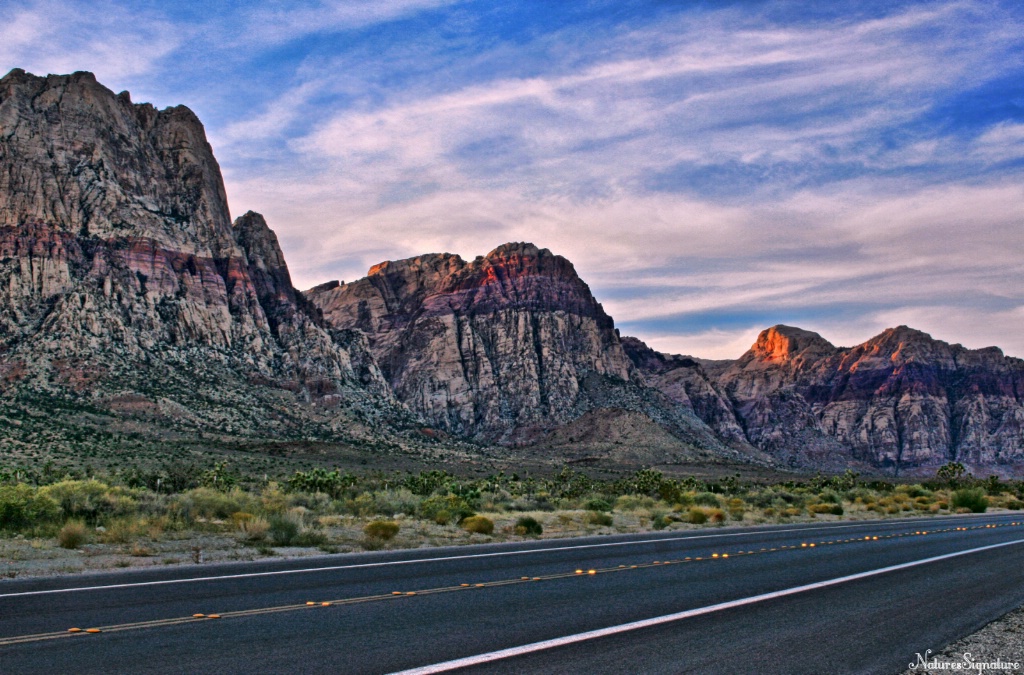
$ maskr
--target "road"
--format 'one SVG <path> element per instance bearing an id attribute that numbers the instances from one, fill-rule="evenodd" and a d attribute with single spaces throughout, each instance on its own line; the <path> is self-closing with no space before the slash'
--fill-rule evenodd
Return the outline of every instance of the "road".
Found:
<path id="1" fill-rule="evenodd" d="M 0 673 L 389 673 L 412 669 L 429 672 L 519 673 L 897 673 L 922 654 L 965 635 L 1024 602 L 1024 514 L 1009 513 L 858 523 L 843 522 L 741 529 L 720 529 L 323 557 L 316 559 L 119 572 L 68 578 L 0 581 Z"/>

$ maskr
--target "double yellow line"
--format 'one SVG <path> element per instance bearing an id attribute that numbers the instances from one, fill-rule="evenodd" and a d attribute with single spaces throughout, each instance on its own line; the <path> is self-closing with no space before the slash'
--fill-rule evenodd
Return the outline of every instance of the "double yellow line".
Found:
<path id="1" fill-rule="evenodd" d="M 418 596 L 504 586 L 577 577 L 588 577 L 602 574 L 688 563 L 727 559 L 735 557 L 795 550 L 809 550 L 817 547 L 951 532 L 966 532 L 974 530 L 1022 526 L 1024 522 L 1008 523 L 912 531 L 876 536 L 869 535 L 855 538 L 828 540 L 767 548 L 719 552 L 704 556 L 697 556 L 605 568 L 579 569 L 570 572 L 538 576 L 527 576 L 511 579 L 411 591 L 395 591 L 385 594 L 321 601 L 309 601 L 302 603 L 210 614 L 197 613 L 191 616 L 127 623 L 88 629 L 73 628 L 63 631 L 0 638 L 0 646 L 65 639 L 100 633 L 110 633 L 187 624 L 284 612 L 317 609 Z"/>

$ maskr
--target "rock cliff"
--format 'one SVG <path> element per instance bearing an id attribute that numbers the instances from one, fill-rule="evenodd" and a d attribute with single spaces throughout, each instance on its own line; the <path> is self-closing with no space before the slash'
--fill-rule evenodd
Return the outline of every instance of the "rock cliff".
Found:
<path id="1" fill-rule="evenodd" d="M 133 104 L 127 91 L 115 96 L 88 73 L 40 77 L 15 69 L 0 80 L 0 378 L 5 396 L 30 391 L 89 399 L 91 406 L 130 393 L 157 406 L 160 400 L 185 406 L 181 416 L 204 428 L 273 432 L 304 427 L 302 414 L 268 413 L 264 407 L 281 392 L 301 402 L 327 404 L 345 401 L 370 413 L 380 407 L 373 397 L 391 400 L 390 392 L 359 334 L 335 333 L 324 327 L 318 312 L 294 289 L 276 238 L 259 214 L 247 213 L 232 225 L 220 171 L 199 119 L 184 106 L 158 110 L 148 104 Z"/>
<path id="2" fill-rule="evenodd" d="M 431 423 L 449 431 L 485 441 L 546 444 L 545 434 L 585 414 L 618 416 L 628 410 L 644 416 L 686 446 L 686 453 L 735 452 L 725 447 L 689 408 L 680 406 L 645 385 L 623 349 L 613 323 L 567 259 L 527 243 L 509 243 L 469 262 L 454 254 L 435 254 L 374 265 L 365 278 L 350 283 L 330 282 L 305 292 L 331 326 L 364 331 L 378 363 L 398 398 Z"/>
<path id="3" fill-rule="evenodd" d="M 694 405 L 695 411 L 722 436 L 732 428 L 723 406 L 728 406 L 748 441 L 791 467 L 836 469 L 849 465 L 881 468 L 893 473 L 926 469 L 957 460 L 982 472 L 995 469 L 1008 475 L 1024 465 L 1024 361 L 1004 356 L 998 348 L 974 350 L 936 340 L 924 333 L 902 326 L 887 330 L 855 348 L 837 348 L 815 333 L 782 325 L 763 330 L 750 350 L 733 363 L 717 363 L 704 370 L 696 360 L 659 355 L 636 358 L 652 383 L 675 398 L 711 388 L 721 396 L 712 398 L 714 405 Z"/>

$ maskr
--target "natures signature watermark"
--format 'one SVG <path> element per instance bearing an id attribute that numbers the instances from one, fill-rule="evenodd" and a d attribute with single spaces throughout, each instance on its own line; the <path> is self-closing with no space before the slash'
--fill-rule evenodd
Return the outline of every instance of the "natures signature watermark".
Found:
<path id="1" fill-rule="evenodd" d="M 927 650 L 924 654 L 916 653 L 916 662 L 909 663 L 909 669 L 913 671 L 938 671 L 975 672 L 980 674 L 988 672 L 1009 672 L 1022 670 L 1022 663 L 1015 661 L 1004 661 L 998 658 L 993 661 L 975 661 L 970 652 L 965 652 L 960 660 L 939 660 L 938 656 L 932 658 L 932 650 Z"/>

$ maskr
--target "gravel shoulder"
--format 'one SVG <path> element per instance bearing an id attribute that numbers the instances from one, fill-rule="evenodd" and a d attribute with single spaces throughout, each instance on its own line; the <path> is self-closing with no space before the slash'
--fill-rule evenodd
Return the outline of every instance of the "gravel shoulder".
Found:
<path id="1" fill-rule="evenodd" d="M 1024 607 L 1020 607 L 989 624 L 977 632 L 949 645 L 937 653 L 915 655 L 915 662 L 901 675 L 933 675 L 954 672 L 989 673 L 1024 673 Z"/>

